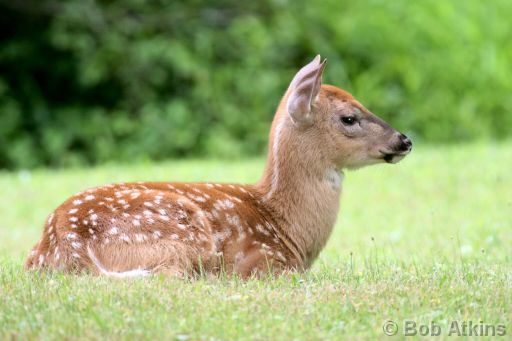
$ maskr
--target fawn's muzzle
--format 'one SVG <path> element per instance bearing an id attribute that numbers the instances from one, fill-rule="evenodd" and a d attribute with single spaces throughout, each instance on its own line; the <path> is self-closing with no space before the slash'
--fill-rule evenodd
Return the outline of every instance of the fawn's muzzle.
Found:
<path id="1" fill-rule="evenodd" d="M 405 134 L 400 134 L 398 143 L 394 145 L 390 151 L 381 151 L 382 157 L 387 163 L 397 163 L 407 155 L 412 149 L 412 142 Z"/>

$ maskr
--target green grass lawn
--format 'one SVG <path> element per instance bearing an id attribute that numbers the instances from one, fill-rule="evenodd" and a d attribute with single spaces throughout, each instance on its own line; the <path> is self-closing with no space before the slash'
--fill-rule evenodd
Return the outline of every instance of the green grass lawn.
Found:
<path id="1" fill-rule="evenodd" d="M 387 320 L 397 321 L 400 330 L 395 338 L 403 338 L 404 320 L 415 320 L 418 324 L 433 321 L 442 328 L 442 338 L 447 339 L 451 321 L 471 321 L 475 323 L 504 324 L 508 340 L 512 331 L 512 143 L 491 145 L 441 146 L 418 148 L 399 165 L 381 165 L 346 173 L 340 216 L 330 241 L 313 268 L 306 274 L 267 279 L 244 281 L 223 278 L 185 281 L 162 277 L 125 280 L 43 273 L 24 273 L 22 263 L 31 246 L 38 240 L 47 214 L 71 194 L 88 187 L 111 182 L 148 180 L 183 181 L 255 182 L 263 167 L 263 159 L 244 161 L 172 161 L 163 164 L 109 165 L 91 169 L 0 173 L 0 339 L 171 339 L 185 340 L 210 339 L 306 339 L 394 339 L 383 334 L 382 325 Z"/>

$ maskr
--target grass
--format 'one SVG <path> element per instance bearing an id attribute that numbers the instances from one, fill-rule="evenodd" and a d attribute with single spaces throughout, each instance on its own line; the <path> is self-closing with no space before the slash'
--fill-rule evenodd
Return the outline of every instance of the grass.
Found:
<path id="1" fill-rule="evenodd" d="M 399 328 L 397 339 L 404 338 L 403 328 L 405 319 L 427 324 L 432 321 L 442 327 L 441 339 L 447 339 L 451 320 L 505 325 L 507 335 L 512 335 L 512 179 L 512 143 L 419 148 L 397 166 L 382 165 L 347 173 L 339 219 L 328 245 L 311 271 L 305 274 L 243 282 L 235 278 L 206 279 L 183 281 L 162 277 L 123 281 L 87 276 L 71 276 L 58 273 L 26 274 L 21 268 L 24 257 L 40 235 L 43 221 L 48 213 L 69 195 L 87 187 L 110 182 L 142 180 L 252 182 L 258 179 L 264 160 L 232 161 L 183 161 L 129 166 L 109 165 L 96 168 L 55 171 L 49 170 L 0 174 L 0 209 L 2 221 L 0 229 L 0 339 L 175 339 L 179 340 L 214 339 L 316 339 L 387 339 L 381 327 L 386 320 L 397 321 Z"/>

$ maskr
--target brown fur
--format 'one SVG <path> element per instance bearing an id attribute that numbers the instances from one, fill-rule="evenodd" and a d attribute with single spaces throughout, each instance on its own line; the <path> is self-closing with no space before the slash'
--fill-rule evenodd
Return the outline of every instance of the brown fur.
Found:
<path id="1" fill-rule="evenodd" d="M 48 268 L 69 271 L 89 270 L 97 274 L 122 274 L 138 269 L 153 273 L 162 273 L 179 276 L 204 272 L 214 274 L 224 271 L 246 277 L 267 272 L 302 271 L 310 267 L 327 241 L 336 220 L 341 190 L 341 169 L 356 167 L 383 161 L 383 153 L 391 153 L 401 135 L 368 111 L 347 92 L 330 85 L 321 85 L 321 74 L 325 65 L 318 57 L 297 74 L 278 107 L 271 130 L 267 165 L 260 181 L 254 185 L 159 183 L 150 182 L 108 185 L 87 190 L 70 198 L 54 211 L 47 220 L 41 240 L 34 247 L 26 262 L 26 268 Z M 360 129 L 342 126 L 340 116 L 355 113 L 360 117 Z M 407 152 L 395 154 L 398 159 L 404 156 Z"/>

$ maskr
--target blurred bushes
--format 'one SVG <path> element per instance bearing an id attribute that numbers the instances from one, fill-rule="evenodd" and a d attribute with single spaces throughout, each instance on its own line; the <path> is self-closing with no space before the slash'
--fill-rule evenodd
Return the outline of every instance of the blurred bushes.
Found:
<path id="1" fill-rule="evenodd" d="M 511 33 L 512 1 L 440 1 L 329 0 L 307 1 L 276 0 L 272 1 L 149 1 L 135 0 L 113 1 L 74 0 L 0 1 L 0 7 L 0 168 L 87 164 L 112 160 L 160 159 L 188 155 L 234 156 L 258 153 L 265 149 L 270 122 L 279 100 L 296 70 L 319 52 L 329 60 L 325 80 L 351 91 L 370 109 L 413 137 L 433 143 L 479 139 L 501 139 L 510 134 L 512 125 L 512 46 Z"/>

